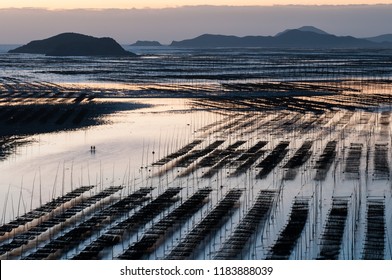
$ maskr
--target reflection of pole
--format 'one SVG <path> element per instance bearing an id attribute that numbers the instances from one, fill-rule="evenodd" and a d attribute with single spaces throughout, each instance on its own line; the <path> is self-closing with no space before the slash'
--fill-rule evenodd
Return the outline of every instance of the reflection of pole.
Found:
<path id="1" fill-rule="evenodd" d="M 360 210 L 361 210 L 362 200 L 362 185 L 359 179 L 357 190 L 358 188 L 358 199 L 359 200 L 355 201 L 356 207 L 355 219 L 354 223 L 353 236 L 353 244 L 352 246 L 354 247 L 353 251 L 356 252 L 356 243 L 358 232 L 357 232 L 361 215 Z"/>
<path id="2" fill-rule="evenodd" d="M 32 211 L 32 207 L 34 194 L 35 185 L 36 173 L 37 172 L 35 172 L 33 180 L 32 189 L 31 197 L 30 202 L 30 207 L 29 211 Z"/>
<path id="3" fill-rule="evenodd" d="M 315 196 L 316 206 L 314 207 L 315 211 L 314 216 L 314 223 L 313 228 L 312 237 L 311 241 L 315 241 L 318 235 L 319 229 L 320 224 L 318 220 L 322 218 L 322 202 L 323 204 L 322 197 L 322 185 L 321 187 L 322 182 L 318 181 L 315 186 Z M 316 256 L 317 252 L 317 246 L 315 242 L 313 242 L 314 246 L 313 251 L 313 255 Z"/>
<path id="4" fill-rule="evenodd" d="M 41 170 L 39 166 L 39 174 L 40 178 L 39 193 L 40 198 L 39 201 L 39 205 L 42 206 L 42 183 L 41 178 L 42 180 L 41 174 Z"/>
<path id="5" fill-rule="evenodd" d="M 19 212 L 20 210 L 20 205 L 22 197 L 22 193 L 23 181 L 23 177 L 22 175 L 21 182 L 20 191 L 18 200 L 17 213 L 18 218 L 20 214 Z"/>
<path id="6" fill-rule="evenodd" d="M 3 210 L 3 215 L 2 219 L 1 224 L 5 224 L 6 214 L 7 210 L 8 198 L 10 190 L 10 185 L 9 185 L 6 196 Z"/>
<path id="7" fill-rule="evenodd" d="M 56 187 L 58 174 L 60 163 L 60 161 L 57 167 L 55 178 L 52 191 L 52 198 L 53 200 L 56 196 Z"/>
<path id="8" fill-rule="evenodd" d="M 355 257 L 355 239 L 356 223 L 358 207 L 357 202 L 357 194 L 355 190 L 354 192 L 354 196 L 353 194 L 352 198 L 354 201 L 355 202 L 351 201 L 351 204 L 354 205 L 354 212 L 355 210 L 354 217 L 354 221 L 351 222 L 351 226 L 352 230 L 351 231 L 351 236 L 348 237 L 351 239 L 352 245 L 351 243 L 352 251 L 352 258 L 350 259 L 354 259 Z"/>

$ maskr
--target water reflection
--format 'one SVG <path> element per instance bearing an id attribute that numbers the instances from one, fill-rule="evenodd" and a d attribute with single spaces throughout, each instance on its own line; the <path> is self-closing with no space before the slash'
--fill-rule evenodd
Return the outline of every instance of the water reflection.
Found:
<path id="1" fill-rule="evenodd" d="M 48 258 L 70 259 L 96 255 L 94 248 L 99 248 L 98 258 L 109 259 L 138 255 L 145 259 L 177 258 L 185 255 L 193 259 L 215 259 L 230 254 L 239 259 L 313 259 L 322 258 L 353 259 L 371 258 L 391 259 L 391 244 L 387 236 L 391 230 L 392 205 L 390 181 L 391 117 L 390 73 L 385 64 L 376 64 L 390 54 L 381 52 L 375 56 L 366 58 L 366 52 L 344 53 L 319 53 L 291 52 L 289 61 L 281 52 L 237 51 L 238 59 L 228 57 L 228 50 L 197 52 L 185 56 L 181 52 L 171 56 L 158 54 L 152 59 L 98 59 L 90 62 L 84 58 L 51 59 L 41 56 L 33 57 L 44 67 L 37 72 L 28 65 L 27 56 L 18 61 L 19 66 L 8 65 L 1 83 L 0 100 L 4 110 L 1 114 L 5 143 L 15 143 L 0 163 L 1 224 L 83 186 L 88 188 L 81 198 L 62 203 L 38 222 L 51 226 L 43 236 L 30 221 L 0 236 L 0 257 L 14 259 L 44 256 L 38 247 L 52 246 L 57 251 Z M 162 98 L 176 94 L 194 97 L 201 88 L 208 98 Z M 157 94 L 160 98 L 123 98 L 144 91 L 145 96 Z M 24 129 L 22 138 L 8 138 L 16 128 Z M 200 191 L 204 191 L 196 207 L 190 202 Z M 72 230 L 86 230 L 85 223 L 89 225 L 83 236 L 76 236 Z M 70 73 L 75 65 L 84 66 L 80 73 Z M 58 63 L 65 63 L 68 68 L 60 74 Z M 15 69 L 26 67 L 22 80 Z M 78 210 L 62 221 L 69 208 Z M 74 237 L 76 247 L 62 240 Z M 128 199 L 134 199 L 133 194 L 139 198 L 134 206 Z M 179 213 L 186 214 L 183 219 L 172 218 Z M 19 250 L 20 240 L 28 242 Z M 91 116 L 95 123 L 84 122 Z M 134 248 L 148 248 L 136 253 Z M 98 114 L 88 115 L 97 108 Z M 26 233 L 13 236 L 19 230 Z"/>

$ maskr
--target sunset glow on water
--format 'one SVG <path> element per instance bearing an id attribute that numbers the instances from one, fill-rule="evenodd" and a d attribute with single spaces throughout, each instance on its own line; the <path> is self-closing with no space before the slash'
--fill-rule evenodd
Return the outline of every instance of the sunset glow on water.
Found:
<path id="1" fill-rule="evenodd" d="M 5 259 L 196 259 L 200 260 L 225 259 L 279 259 L 302 260 L 325 259 L 391 259 L 390 248 L 392 207 L 390 182 L 391 170 L 391 87 L 390 51 L 370 52 L 362 50 L 337 52 L 328 50 L 311 53 L 301 50 L 226 49 L 153 52 L 149 49 L 139 57 L 113 58 L 61 57 L 3 54 L 0 85 L 1 126 L 0 181 L 1 215 L 0 258 Z"/>

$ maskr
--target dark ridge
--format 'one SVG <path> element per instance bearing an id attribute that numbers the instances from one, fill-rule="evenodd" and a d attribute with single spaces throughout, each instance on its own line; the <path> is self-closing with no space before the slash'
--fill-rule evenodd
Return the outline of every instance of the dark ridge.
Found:
<path id="1" fill-rule="evenodd" d="M 275 35 L 275 37 L 278 36 L 282 35 L 287 32 L 294 30 L 297 30 L 305 32 L 311 32 L 319 34 L 327 35 L 331 35 L 330 34 L 324 31 L 313 26 L 302 26 L 302 27 L 295 29 L 287 29 L 284 31 L 280 32 Z"/>
<path id="2" fill-rule="evenodd" d="M 174 228 L 178 225 L 183 223 L 186 219 L 192 215 L 204 205 L 203 203 L 212 190 L 211 188 L 207 187 L 199 190 L 188 199 L 182 204 L 154 225 L 142 236 L 140 240 L 130 245 L 118 258 L 121 259 L 142 259 L 143 255 L 150 252 L 158 245 L 160 240 L 164 238 L 168 231 Z"/>
<path id="3" fill-rule="evenodd" d="M 196 146 L 203 142 L 201 141 L 203 140 L 194 140 L 194 141 L 188 144 L 179 150 L 163 158 L 152 164 L 152 165 L 156 165 L 161 166 L 175 159 L 184 155 L 194 148 Z"/>
<path id="4" fill-rule="evenodd" d="M 189 233 L 165 258 L 167 260 L 177 260 L 188 259 L 193 254 L 196 249 L 202 242 L 206 238 L 207 238 L 212 231 L 220 226 L 223 218 L 228 217 L 230 211 L 242 195 L 242 190 L 238 189 L 231 189 L 226 195 L 210 213 L 198 224 L 192 229 Z"/>
<path id="5" fill-rule="evenodd" d="M 362 153 L 362 149 L 363 145 L 360 143 L 351 143 L 346 160 L 345 170 L 344 171 L 347 179 L 359 179 L 360 175 L 360 162 Z"/>
<path id="6" fill-rule="evenodd" d="M 181 188 L 169 188 L 155 199 L 128 218 L 114 225 L 92 242 L 71 259 L 76 260 L 92 260 L 96 259 L 101 251 L 107 247 L 111 246 L 120 242 L 123 236 L 126 232 L 130 232 L 147 223 L 164 210 L 172 205 L 175 201 L 174 197 L 180 192 Z"/>
<path id="7" fill-rule="evenodd" d="M 173 41 L 170 46 L 177 47 L 204 48 L 231 47 L 252 47 L 275 48 L 303 48 L 307 49 L 318 48 L 324 49 L 337 48 L 392 48 L 392 42 L 376 42 L 364 39 L 357 38 L 350 36 L 337 36 L 329 34 L 325 34 L 320 32 L 309 31 L 297 29 L 293 29 L 291 30 L 287 30 L 273 37 L 271 36 L 250 36 L 242 37 L 222 35 L 204 34 L 195 38 L 179 41 Z"/>
<path id="8" fill-rule="evenodd" d="M 202 178 L 211 178 L 216 174 L 225 166 L 232 162 L 233 158 L 237 157 L 240 153 L 240 151 L 236 150 L 230 150 L 222 154 L 223 158 L 212 167 L 209 170 L 203 174 Z"/>
<path id="9" fill-rule="evenodd" d="M 220 260 L 235 259 L 240 253 L 248 242 L 259 226 L 264 226 L 265 223 L 268 217 L 275 198 L 277 194 L 277 191 L 267 190 L 262 190 L 258 196 L 256 201 L 252 207 L 241 221 L 229 238 L 227 239 L 217 253 L 214 258 L 216 260 Z"/>
<path id="10" fill-rule="evenodd" d="M 313 142 L 311 141 L 305 141 L 303 144 L 289 160 L 285 165 L 283 168 L 289 168 L 289 169 L 293 168 L 297 168 L 301 166 L 307 161 L 310 156 L 312 152 L 310 150 L 312 146 Z"/>
<path id="11" fill-rule="evenodd" d="M 205 148 L 201 150 L 195 150 L 182 158 L 177 162 L 175 166 L 178 167 L 187 167 L 197 160 L 198 159 L 203 157 L 214 151 L 217 147 L 224 143 L 225 142 L 221 140 L 217 140 L 209 145 Z"/>
<path id="12" fill-rule="evenodd" d="M 316 162 L 314 167 L 317 171 L 316 170 L 315 180 L 317 180 L 321 181 L 325 180 L 327 173 L 329 170 L 336 156 L 336 149 L 337 141 L 333 140 L 335 141 L 329 141 L 324 149 L 322 154 Z"/>
<path id="13" fill-rule="evenodd" d="M 388 145 L 387 143 L 377 143 L 375 144 L 374 157 L 374 173 L 373 175 L 375 180 L 384 179 L 388 179 L 389 181 L 390 168 L 389 170 L 388 156 L 389 152 Z"/>
<path id="14" fill-rule="evenodd" d="M 63 33 L 46 39 L 31 41 L 30 43 L 9 51 L 9 53 L 18 53 L 41 54 L 49 56 L 134 56 L 134 54 L 123 49 L 114 39 L 106 37 L 102 38 L 98 38 L 76 33 Z"/>
<path id="15" fill-rule="evenodd" d="M 246 142 L 247 141 L 245 141 L 240 140 L 235 143 L 231 145 L 225 149 L 217 149 L 202 159 L 197 165 L 197 167 L 211 167 L 213 166 L 221 160 L 229 155 L 234 152 L 240 146 Z"/>
<path id="16" fill-rule="evenodd" d="M 334 260 L 338 259 L 340 253 L 343 236 L 347 218 L 348 210 L 348 203 L 347 199 L 337 198 L 333 198 L 332 207 L 329 213 L 326 224 L 324 228 L 324 232 L 321 239 L 321 247 L 319 255 L 317 259 L 326 260 Z"/>
<path id="17" fill-rule="evenodd" d="M 385 251 L 385 230 L 386 232 L 385 223 L 385 205 L 383 199 L 372 199 L 367 202 L 366 236 L 365 243 L 363 250 L 363 260 L 383 260 Z"/>
<path id="18" fill-rule="evenodd" d="M 39 223 L 35 226 L 31 228 L 27 231 L 15 236 L 11 242 L 4 244 L 0 246 L 0 256 L 12 251 L 29 243 L 34 239 L 50 229 L 55 229 L 55 227 L 67 221 L 71 218 L 77 215 L 81 210 L 85 209 L 110 196 L 124 187 L 119 186 L 112 186 L 95 195 L 85 199 L 71 207 L 66 209 L 58 214 L 53 215 L 48 219 Z"/>
<path id="19" fill-rule="evenodd" d="M 289 222 L 280 234 L 276 242 L 271 249 L 270 253 L 267 259 L 271 260 L 284 260 L 289 258 L 296 244 L 301 235 L 306 223 L 308 217 L 309 207 L 309 201 L 307 198 L 303 198 L 297 197 L 294 202 L 292 207 L 292 211 L 289 218 Z"/>
<path id="20" fill-rule="evenodd" d="M 284 177 L 285 180 L 294 180 L 297 174 L 299 167 L 300 167 L 309 159 L 312 154 L 311 148 L 313 143 L 312 141 L 305 141 L 302 145 L 283 167 L 286 171 Z"/>
<path id="21" fill-rule="evenodd" d="M 147 199 L 146 197 L 152 190 L 152 188 L 142 188 L 111 205 L 95 213 L 92 217 L 76 226 L 64 234 L 52 240 L 43 247 L 38 248 L 27 256 L 22 259 L 27 260 L 35 260 L 48 259 L 53 255 L 70 249 L 77 246 L 82 241 L 91 236 L 102 228 L 107 220 L 116 218 L 130 211 Z"/>
<path id="22" fill-rule="evenodd" d="M 85 192 L 90 190 L 95 186 L 82 186 L 60 197 L 55 198 L 39 207 L 32 210 L 25 214 L 18 217 L 14 220 L 6 224 L 0 225 L 0 236 L 4 236 L 7 232 L 11 232 L 12 230 L 25 225 L 47 214 L 51 213 L 51 212 L 65 203 L 70 201 L 75 198 L 81 196 Z"/>
<path id="23" fill-rule="evenodd" d="M 376 37 L 363 38 L 370 41 L 379 43 L 383 43 L 387 42 L 392 43 L 392 34 L 382 34 L 384 35 L 374 36 Z"/>
<path id="24" fill-rule="evenodd" d="M 232 175 L 233 176 L 239 176 L 245 173 L 260 157 L 264 155 L 265 151 L 261 150 L 260 150 L 250 154 L 246 155 L 247 157 L 247 159 L 238 167 L 237 168 Z M 244 156 L 245 156 L 245 154 L 241 155 Z"/>
<path id="25" fill-rule="evenodd" d="M 282 141 L 276 146 L 272 152 L 257 165 L 257 167 L 261 167 L 262 169 L 255 178 L 259 179 L 263 179 L 281 162 L 288 152 L 289 141 Z"/>
<path id="26" fill-rule="evenodd" d="M 131 46 L 144 47 L 158 47 L 163 45 L 157 41 L 142 41 L 138 40 L 136 43 L 132 44 L 131 45 Z"/>

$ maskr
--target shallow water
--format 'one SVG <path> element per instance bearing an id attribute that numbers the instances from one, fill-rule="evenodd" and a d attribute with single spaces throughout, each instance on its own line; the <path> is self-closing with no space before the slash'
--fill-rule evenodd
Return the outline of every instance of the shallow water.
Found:
<path id="1" fill-rule="evenodd" d="M 386 71 L 379 76 L 373 76 L 380 69 L 388 70 L 385 65 L 375 63 L 390 57 L 387 51 L 371 55 L 365 52 L 345 53 L 324 52 L 309 54 L 305 52 L 218 50 L 184 52 L 165 50 L 154 53 L 152 49 L 139 60 L 69 58 L 55 59 L 39 56 L 2 56 L 2 84 L 16 84 L 17 91 L 24 86 L 23 82 L 32 83 L 26 88 L 31 89 L 37 81 L 54 82 L 61 95 L 78 88 L 81 93 L 88 89 L 95 102 L 117 102 L 152 105 L 105 115 L 102 124 L 52 133 L 42 133 L 26 137 L 29 143 L 17 147 L 13 154 L 0 162 L 0 194 L 3 224 L 37 206 L 80 186 L 95 185 L 91 195 L 113 185 L 125 186 L 124 190 L 116 193 L 114 199 L 123 198 L 126 194 L 142 187 L 154 187 L 151 197 L 156 197 L 170 187 L 182 187 L 176 202 L 133 232 L 126 233 L 120 242 L 103 250 L 98 258 L 107 259 L 117 258 L 132 242 L 136 242 L 154 225 L 182 203 L 201 187 L 212 187 L 212 192 L 201 208 L 179 225 L 166 232 L 165 238 L 143 257 L 147 259 L 163 259 L 214 209 L 230 190 L 240 188 L 243 194 L 230 211 L 219 220 L 190 257 L 194 259 L 212 259 L 233 233 L 252 207 L 261 190 L 276 190 L 276 196 L 264 222 L 252 231 L 251 239 L 237 257 L 241 259 L 263 259 L 275 256 L 270 252 L 290 223 L 299 219 L 291 215 L 293 201 L 306 201 L 308 206 L 306 222 L 288 257 L 292 259 L 316 259 L 326 239 L 324 235 L 333 202 L 337 199 L 347 201 L 347 214 L 337 259 L 362 259 L 368 243 L 372 245 L 367 229 L 372 227 L 368 213 L 369 206 L 375 201 L 385 205 L 383 217 L 384 239 L 377 245 L 382 247 L 382 259 L 391 259 L 392 218 L 391 159 L 391 127 L 390 72 Z M 322 76 L 324 80 L 317 80 L 317 86 L 339 87 L 339 91 L 327 95 L 309 90 L 303 96 L 277 95 L 269 99 L 262 95 L 257 98 L 218 99 L 162 98 L 178 93 L 188 97 L 201 91 L 211 97 L 221 94 L 222 82 L 230 82 L 232 87 L 266 80 L 272 87 L 280 80 L 286 81 L 280 85 L 295 91 L 307 85 L 309 79 L 317 79 Z M 88 238 L 81 240 L 78 246 L 60 254 L 57 258 L 66 259 L 74 257 L 105 231 L 133 214 L 133 210 L 128 213 L 103 225 Z M 288 142 L 287 152 L 266 177 L 258 177 L 262 169 L 260 165 L 283 140 Z M 316 180 L 316 165 L 329 141 L 336 141 L 336 154 L 323 179 Z M 308 156 L 293 169 L 285 166 L 307 140 L 312 143 Z M 154 164 L 195 140 L 201 141 L 188 151 L 161 165 Z M 1 256 L 5 258 L 24 258 L 36 249 L 29 248 L 21 253 Z M 141 88 L 147 93 L 161 98 L 123 98 L 133 94 L 138 95 Z M 68 230 L 69 223 L 64 223 L 65 229 L 49 231 L 53 238 L 59 237 Z M 245 152 L 260 141 L 267 141 L 260 151 Z M 87 213 L 79 215 L 75 225 L 94 214 Z M 89 74 L 57 72 L 74 70 L 93 71 Z M 39 64 L 37 68 L 27 66 L 31 57 Z M 249 160 L 256 154 L 253 162 L 240 159 L 244 155 Z M 368 63 L 364 67 L 359 63 L 365 58 Z M 205 148 L 220 142 L 210 151 Z M 341 82 L 336 81 L 348 76 L 349 80 Z M 40 240 L 44 246 L 50 238 Z M 181 161 L 192 155 L 186 163 Z M 238 142 L 234 149 L 229 147 Z"/>
<path id="2" fill-rule="evenodd" d="M 138 176 L 140 167 L 146 166 L 163 153 L 166 145 L 170 150 L 170 144 L 177 137 L 175 144 L 179 145 L 184 144 L 191 136 L 191 129 L 196 128 L 188 125 L 194 117 L 190 112 L 185 104 L 187 100 L 132 100 L 132 102 L 153 103 L 154 107 L 148 110 L 143 109 L 115 114 L 105 119 L 108 124 L 76 130 L 35 135 L 28 138 L 32 143 L 18 148 L 14 154 L 0 163 L 1 173 L 1 197 L 5 199 L 8 187 L 12 188 L 10 194 L 16 202 L 20 188 L 24 188 L 23 196 L 28 210 L 30 206 L 31 191 L 34 184 L 33 209 L 39 201 L 38 186 L 42 187 L 43 200 L 47 200 L 69 190 L 71 186 L 89 185 L 97 183 L 103 187 L 122 184 L 130 180 L 127 176 Z M 15 215 L 8 209 L 6 216 L 8 219 Z M 89 149 L 93 145 L 97 148 L 94 152 Z M 155 159 L 151 154 L 156 149 Z M 181 110 L 179 114 L 176 110 Z M 21 208 L 19 213 L 23 213 Z"/>

